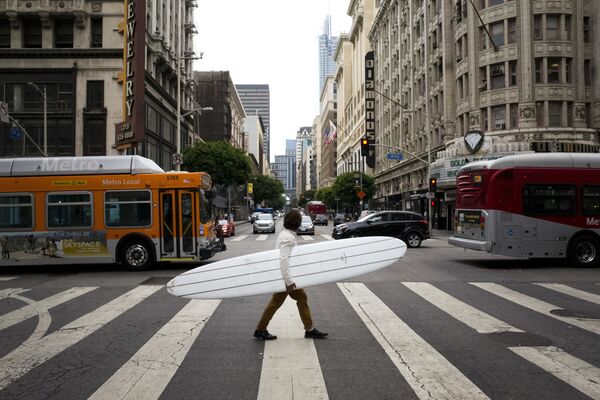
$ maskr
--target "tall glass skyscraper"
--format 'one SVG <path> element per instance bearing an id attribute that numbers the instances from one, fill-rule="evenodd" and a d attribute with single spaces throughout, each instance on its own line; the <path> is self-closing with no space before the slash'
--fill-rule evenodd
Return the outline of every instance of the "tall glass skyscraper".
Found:
<path id="1" fill-rule="evenodd" d="M 331 17 L 329 14 L 325 20 L 323 32 L 319 37 L 319 93 L 323 89 L 327 76 L 335 76 L 336 64 L 334 58 L 334 54 L 338 41 L 338 37 L 331 36 Z"/>
<path id="2" fill-rule="evenodd" d="M 243 106 L 247 115 L 256 115 L 261 117 L 264 125 L 263 148 L 263 152 L 265 159 L 270 161 L 270 93 L 268 84 L 240 84 L 235 86 Z"/>

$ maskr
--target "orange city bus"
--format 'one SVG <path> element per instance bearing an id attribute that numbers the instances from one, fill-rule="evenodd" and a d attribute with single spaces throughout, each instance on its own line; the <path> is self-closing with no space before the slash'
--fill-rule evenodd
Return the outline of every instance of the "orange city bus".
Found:
<path id="1" fill-rule="evenodd" d="M 105 156 L 101 157 L 64 157 L 0 159 L 0 265 L 21 265 L 83 263 L 108 263 L 121 262 L 132 269 L 142 269 L 157 261 L 208 259 L 221 250 L 222 244 L 215 236 L 210 209 L 205 194 L 211 187 L 211 179 L 207 173 L 166 172 L 151 160 L 138 156 Z"/>

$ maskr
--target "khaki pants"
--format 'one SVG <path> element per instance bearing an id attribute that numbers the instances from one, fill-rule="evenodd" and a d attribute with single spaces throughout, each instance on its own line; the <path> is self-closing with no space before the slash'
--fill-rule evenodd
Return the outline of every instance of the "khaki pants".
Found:
<path id="1" fill-rule="evenodd" d="M 301 320 L 302 320 L 305 330 L 309 330 L 312 329 L 312 320 L 310 310 L 307 301 L 307 295 L 303 289 L 298 289 L 290 292 L 282 292 L 273 294 L 271 300 L 265 309 L 256 329 L 261 331 L 266 329 L 273 316 L 283 303 L 288 295 L 293 299 L 296 300 Z"/>

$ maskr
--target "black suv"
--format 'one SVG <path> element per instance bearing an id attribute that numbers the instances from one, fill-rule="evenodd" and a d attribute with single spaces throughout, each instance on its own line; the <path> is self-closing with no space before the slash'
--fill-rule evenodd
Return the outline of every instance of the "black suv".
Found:
<path id="1" fill-rule="evenodd" d="M 332 236 L 335 239 L 368 236 L 390 236 L 398 238 L 404 241 L 408 247 L 420 247 L 422 240 L 430 238 L 429 226 L 427 220 L 421 215 L 417 213 L 405 211 L 380 211 L 366 216 L 355 222 L 346 223 L 338 225 L 334 228 Z"/>

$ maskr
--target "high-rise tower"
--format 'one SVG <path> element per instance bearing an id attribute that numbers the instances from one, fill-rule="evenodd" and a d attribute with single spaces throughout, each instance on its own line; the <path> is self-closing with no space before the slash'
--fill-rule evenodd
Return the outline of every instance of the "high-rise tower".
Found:
<path id="1" fill-rule="evenodd" d="M 338 37 L 331 36 L 331 17 L 329 14 L 325 20 L 323 32 L 319 37 L 319 91 L 322 90 L 328 76 L 334 76 L 336 67 L 336 64 L 334 58 L 334 53 L 337 45 Z"/>

